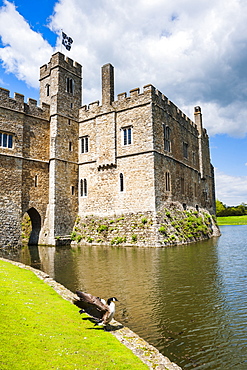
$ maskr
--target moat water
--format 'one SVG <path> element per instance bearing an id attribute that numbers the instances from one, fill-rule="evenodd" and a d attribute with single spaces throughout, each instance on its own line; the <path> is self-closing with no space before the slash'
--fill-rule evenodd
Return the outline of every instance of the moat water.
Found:
<path id="1" fill-rule="evenodd" d="M 78 289 L 106 298 L 113 296 L 118 297 L 116 319 L 130 328 L 157 348 L 165 355 L 184 369 L 216 370 L 231 369 L 238 370 L 247 369 L 247 225 L 241 226 L 227 226 L 221 227 L 222 236 L 208 241 L 182 246 L 161 249 L 149 248 L 95 247 L 89 246 L 61 248 L 49 247 L 26 247 L 17 252 L 2 252 L 6 258 L 18 259 L 22 262 L 42 269 L 57 281 L 73 291 Z"/>

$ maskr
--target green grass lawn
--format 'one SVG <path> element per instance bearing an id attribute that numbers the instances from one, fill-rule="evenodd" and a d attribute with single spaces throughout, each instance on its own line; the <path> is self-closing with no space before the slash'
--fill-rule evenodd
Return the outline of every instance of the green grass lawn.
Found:
<path id="1" fill-rule="evenodd" d="M 219 226 L 224 225 L 246 225 L 247 223 L 247 215 L 242 215 L 244 216 L 233 216 L 221 217 L 217 217 L 217 222 Z"/>
<path id="2" fill-rule="evenodd" d="M 146 365 L 110 333 L 96 326 L 88 320 L 82 320 L 83 316 L 79 316 L 77 307 L 62 298 L 49 286 L 42 281 L 32 272 L 15 266 L 10 263 L 0 260 L 0 310 L 1 314 L 0 321 L 0 369 L 50 370 L 55 369 L 95 369 L 149 369 Z"/>

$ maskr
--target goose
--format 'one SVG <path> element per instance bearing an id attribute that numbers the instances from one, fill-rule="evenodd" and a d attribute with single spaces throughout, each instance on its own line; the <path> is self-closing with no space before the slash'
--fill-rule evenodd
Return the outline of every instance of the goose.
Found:
<path id="1" fill-rule="evenodd" d="M 88 314 L 96 321 L 98 325 L 105 325 L 109 324 L 113 317 L 115 313 L 115 301 L 119 300 L 115 297 L 109 298 L 106 302 L 105 300 L 87 293 L 79 291 L 75 291 L 79 299 L 74 299 L 73 303 L 82 310 L 79 311 L 80 314 L 84 312 Z"/>

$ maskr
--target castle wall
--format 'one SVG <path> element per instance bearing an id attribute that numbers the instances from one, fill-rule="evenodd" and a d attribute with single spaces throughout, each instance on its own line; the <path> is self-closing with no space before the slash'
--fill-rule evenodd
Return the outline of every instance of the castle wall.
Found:
<path id="1" fill-rule="evenodd" d="M 102 67 L 102 105 L 97 101 L 81 108 L 81 66 L 58 52 L 51 57 L 50 62 L 40 68 L 40 106 L 31 98 L 25 104 L 23 95 L 15 93 L 14 98 L 10 98 L 8 90 L 0 88 L 0 134 L 10 137 L 12 141 L 10 147 L 0 146 L 0 167 L 1 217 L 0 244 L 19 242 L 21 217 L 27 211 L 35 224 L 34 241 L 40 227 L 39 244 L 54 244 L 59 237 L 70 238 L 78 213 L 81 218 L 97 216 L 100 223 L 102 216 L 108 217 L 109 226 L 113 218 L 118 224 L 118 217 L 125 215 L 125 221 L 121 225 L 125 235 L 124 240 L 129 243 L 136 242 L 137 235 L 132 236 L 133 230 L 128 228 L 129 221 L 144 244 L 166 245 L 175 240 L 178 242 L 211 236 L 213 230 L 205 212 L 215 213 L 214 173 L 210 161 L 209 143 L 207 133 L 203 127 L 200 107 L 195 107 L 195 122 L 192 121 L 165 96 L 151 85 L 144 86 L 142 93 L 138 87 L 130 91 L 128 95 L 121 92 L 114 101 L 114 68 L 109 64 Z M 182 238 L 172 235 L 164 240 L 163 221 L 169 207 L 174 210 L 174 217 L 182 212 L 184 218 L 188 216 L 185 210 L 189 209 L 191 213 L 200 211 L 206 225 L 192 237 L 184 234 Z M 109 234 L 103 242 L 121 240 L 120 234 L 113 236 Z M 140 225 L 146 229 L 140 234 Z M 89 224 L 88 237 L 92 238 Z"/>
<path id="2" fill-rule="evenodd" d="M 84 107 L 80 113 L 79 136 L 79 181 L 86 179 L 88 188 L 87 196 L 82 195 L 79 189 L 79 214 L 118 214 L 136 212 L 140 212 L 144 209 L 154 211 L 154 194 L 153 153 L 152 126 L 150 97 L 149 92 L 141 94 L 136 89 L 131 92 L 130 98 L 125 98 L 121 93 L 112 106 L 100 105 L 96 102 L 90 105 L 88 110 Z M 131 129 L 131 145 L 123 145 L 123 131 L 126 127 Z M 88 151 L 81 154 L 81 141 L 88 137 Z M 121 191 L 120 178 L 120 173 L 123 177 L 123 188 Z"/>
<path id="3" fill-rule="evenodd" d="M 93 214 L 102 215 L 117 215 L 146 211 L 155 211 L 154 206 L 154 181 L 152 168 L 153 166 L 153 155 L 151 153 L 140 156 L 135 156 L 125 157 L 117 160 L 117 167 L 111 167 L 98 170 L 94 164 L 87 164 L 80 166 L 79 173 L 79 180 L 87 179 L 87 196 L 84 196 L 79 193 L 79 215 L 89 215 Z M 123 174 L 123 191 L 120 190 L 120 174 Z"/>
<path id="4" fill-rule="evenodd" d="M 49 189 L 49 119 L 49 108 L 46 104 L 42 104 L 42 108 L 37 106 L 37 102 L 29 98 L 28 103 L 24 103 L 24 96 L 20 94 L 15 94 L 14 99 L 9 96 L 9 91 L 4 89 L 0 89 L 0 133 L 6 133 L 12 136 L 13 143 L 11 148 L 0 147 L 0 158 L 1 178 L 0 182 L 1 194 L 1 218 L 2 228 L 4 231 L 0 237 L 0 244 L 5 244 L 8 240 L 13 244 L 20 242 L 21 228 L 21 221 L 23 214 L 33 207 L 39 212 L 43 224 L 46 212 Z"/>
<path id="5" fill-rule="evenodd" d="M 19 158 L 0 154 L 0 246 L 16 245 L 20 242 L 21 226 L 22 193 L 21 185 L 22 183 L 22 160 Z"/>

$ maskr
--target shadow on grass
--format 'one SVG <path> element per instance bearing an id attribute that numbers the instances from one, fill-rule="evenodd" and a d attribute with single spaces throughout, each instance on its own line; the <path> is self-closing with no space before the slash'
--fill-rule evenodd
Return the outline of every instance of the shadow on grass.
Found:
<path id="1" fill-rule="evenodd" d="M 91 329 L 98 330 L 104 330 L 108 332 L 116 331 L 122 329 L 124 326 L 120 324 L 116 325 L 112 325 L 108 324 L 104 326 L 102 325 L 98 325 L 98 324 L 93 318 L 87 317 L 89 318 L 82 318 L 83 321 L 87 320 L 93 323 L 94 325 L 95 326 L 87 329 L 89 330 L 93 330 Z"/>

